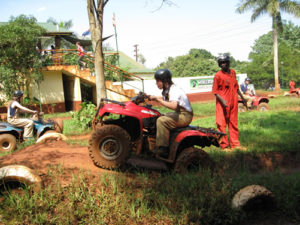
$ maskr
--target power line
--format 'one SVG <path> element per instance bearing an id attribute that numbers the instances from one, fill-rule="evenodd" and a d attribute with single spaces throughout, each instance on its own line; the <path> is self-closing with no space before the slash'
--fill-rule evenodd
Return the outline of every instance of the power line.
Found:
<path id="1" fill-rule="evenodd" d="M 190 43 L 191 41 L 198 40 L 204 37 L 208 36 L 210 40 L 211 36 L 216 37 L 226 34 L 224 33 L 232 33 L 232 31 L 248 30 L 249 28 L 246 23 L 240 23 L 233 26 L 231 26 L 231 29 L 225 28 L 227 27 L 220 29 L 221 28 L 212 29 L 206 32 L 200 31 L 201 33 L 200 35 L 199 32 L 195 31 L 186 33 L 183 35 L 181 35 L 183 41 L 187 41 Z M 168 40 L 148 44 L 147 45 L 146 47 L 149 48 L 154 49 L 152 48 L 164 47 L 176 44 L 177 40 L 176 40 L 174 44 L 174 41 L 169 39 Z M 260 26 L 265 30 L 265 27 L 262 27 L 263 26 L 268 24 L 268 21 L 265 20 L 264 23 L 261 23 Z M 184 35 L 185 37 L 186 35 L 190 37 L 188 39 L 184 39 Z M 256 29 L 258 28 L 254 27 L 250 29 Z M 224 23 L 225 25 L 229 23 Z M 194 35 L 189 35 L 192 34 Z"/>
<path id="2" fill-rule="evenodd" d="M 192 44 L 190 43 L 201 42 L 209 41 L 213 42 L 209 45 L 214 45 L 213 40 L 222 40 L 220 39 L 227 40 L 232 39 L 232 38 L 244 40 L 243 36 L 244 36 L 248 37 L 253 31 L 257 32 L 258 31 L 265 31 L 265 27 L 260 27 L 260 30 L 255 27 L 254 27 L 250 29 L 245 27 L 241 28 L 242 29 L 229 30 L 226 32 L 208 33 L 203 35 L 196 38 L 182 40 L 170 40 L 166 43 L 167 42 L 161 42 L 156 45 L 157 46 L 151 46 L 147 45 L 146 44 L 145 49 L 149 49 L 153 50 L 157 49 L 161 50 L 169 48 L 177 48 L 181 46 L 186 46 Z M 233 31 L 239 31 L 234 33 L 233 32 Z"/>

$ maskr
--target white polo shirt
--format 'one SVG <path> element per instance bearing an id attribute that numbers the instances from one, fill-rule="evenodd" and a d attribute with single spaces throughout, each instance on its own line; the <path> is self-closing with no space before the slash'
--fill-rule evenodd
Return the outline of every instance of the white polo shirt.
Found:
<path id="1" fill-rule="evenodd" d="M 169 91 L 169 101 L 174 101 L 178 102 L 179 106 L 183 107 L 185 109 L 190 112 L 192 112 L 192 108 L 188 98 L 184 91 L 179 87 L 174 84 L 172 84 Z"/>

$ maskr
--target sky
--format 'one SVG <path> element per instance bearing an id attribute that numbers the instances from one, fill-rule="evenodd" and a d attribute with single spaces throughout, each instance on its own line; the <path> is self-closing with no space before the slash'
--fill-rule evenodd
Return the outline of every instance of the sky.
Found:
<path id="1" fill-rule="evenodd" d="M 103 43 L 116 49 L 116 43 L 118 43 L 118 49 L 134 59 L 134 45 L 138 45 L 138 53 L 143 55 L 146 60 L 145 66 L 149 68 L 154 68 L 162 62 L 166 61 L 168 57 L 174 57 L 187 54 L 191 48 L 204 49 L 216 56 L 220 53 L 229 52 L 235 59 L 246 61 L 253 45 L 258 38 L 271 30 L 271 18 L 267 15 L 262 16 L 252 23 L 250 21 L 251 11 L 241 14 L 235 13 L 240 0 L 172 0 L 173 5 L 164 5 L 161 7 L 161 0 L 110 0 L 105 7 L 104 12 L 104 37 L 115 34 L 115 30 L 112 24 L 112 18 L 114 13 L 116 20 L 116 30 L 117 36 L 114 36 Z M 73 24 L 71 31 L 79 35 L 89 29 L 89 25 L 86 0 L 8 0 L 0 0 L 0 22 L 4 22 L 9 20 L 11 16 L 17 17 L 21 14 L 34 16 L 38 22 L 45 22 L 51 17 L 59 22 L 72 20 Z M 300 26 L 300 20 L 286 14 L 282 14 L 282 19 L 293 22 L 296 25 Z"/>

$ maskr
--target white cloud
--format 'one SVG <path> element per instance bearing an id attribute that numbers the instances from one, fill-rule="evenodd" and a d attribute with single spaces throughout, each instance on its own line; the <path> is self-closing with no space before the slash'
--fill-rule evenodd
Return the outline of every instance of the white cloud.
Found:
<path id="1" fill-rule="evenodd" d="M 37 9 L 37 12 L 42 12 L 46 10 L 46 7 L 41 7 Z"/>

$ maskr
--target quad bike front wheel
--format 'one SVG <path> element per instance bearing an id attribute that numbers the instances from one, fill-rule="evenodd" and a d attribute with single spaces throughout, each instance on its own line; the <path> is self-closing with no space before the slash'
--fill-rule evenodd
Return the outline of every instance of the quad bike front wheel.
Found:
<path id="1" fill-rule="evenodd" d="M 129 155 L 130 147 L 130 137 L 126 130 L 116 125 L 105 125 L 95 130 L 92 135 L 89 141 L 89 154 L 95 165 L 107 169 L 113 169 L 118 168 L 124 163 L 125 163 Z"/>
<path id="2" fill-rule="evenodd" d="M 184 149 L 179 155 L 175 163 L 174 170 L 175 172 L 180 173 L 184 173 L 188 171 L 195 170 L 199 170 L 199 168 L 212 169 L 214 164 L 210 157 L 209 156 L 204 150 L 193 147 L 189 147 L 189 148 Z"/>
<path id="3" fill-rule="evenodd" d="M 55 118 L 51 120 L 54 122 L 54 130 L 59 133 L 63 133 L 63 125 L 64 127 L 63 120 L 60 118 Z"/>
<path id="4" fill-rule="evenodd" d="M 11 151 L 15 149 L 17 144 L 17 141 L 15 136 L 11 134 L 1 134 L 0 137 L 0 153 L 7 152 Z"/>
<path id="5" fill-rule="evenodd" d="M 268 111 L 270 107 L 269 107 L 268 103 L 263 102 L 259 104 L 257 109 L 259 110 L 257 111 Z"/>

